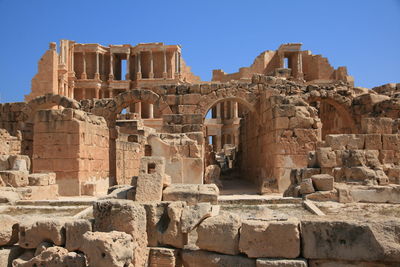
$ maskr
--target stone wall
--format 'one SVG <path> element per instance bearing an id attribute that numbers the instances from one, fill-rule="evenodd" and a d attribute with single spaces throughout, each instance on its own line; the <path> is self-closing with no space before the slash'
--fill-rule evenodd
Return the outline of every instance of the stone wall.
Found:
<path id="1" fill-rule="evenodd" d="M 245 218 L 233 213 L 218 210 L 218 206 L 205 202 L 201 203 L 188 203 L 180 201 L 146 202 L 135 202 L 127 200 L 102 200 L 94 203 L 93 208 L 94 220 L 44 219 L 20 222 L 9 216 L 1 215 L 0 263 L 5 267 L 12 262 L 15 267 L 38 265 L 56 266 L 60 264 L 79 267 L 88 266 L 108 267 L 121 266 L 183 266 L 187 267 L 208 266 L 288 266 L 298 267 L 317 266 L 387 266 L 391 267 L 398 266 L 400 262 L 400 245 L 398 237 L 400 221 L 396 218 L 388 219 L 348 219 L 342 218 L 310 216 L 300 219 L 287 217 L 266 216 L 262 218 Z"/>
<path id="2" fill-rule="evenodd" d="M 132 177 L 138 176 L 139 172 L 140 159 L 144 156 L 145 151 L 144 144 L 139 143 L 138 135 L 127 135 L 119 134 L 119 137 L 116 141 L 116 181 L 119 186 L 125 184 L 130 185 L 132 181 Z"/>
<path id="3" fill-rule="evenodd" d="M 71 109 L 64 109 L 62 110 L 41 110 L 36 114 L 34 127 L 33 168 L 34 172 L 49 171 L 54 171 L 57 175 L 57 183 L 60 187 L 59 194 L 64 195 L 101 194 L 106 192 L 109 185 L 108 177 L 109 175 L 109 132 L 105 121 L 103 118 L 80 111 Z"/>

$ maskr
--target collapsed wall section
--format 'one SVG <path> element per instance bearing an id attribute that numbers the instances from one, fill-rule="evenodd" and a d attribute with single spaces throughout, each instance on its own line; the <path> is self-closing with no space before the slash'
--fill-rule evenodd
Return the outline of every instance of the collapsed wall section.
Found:
<path id="1" fill-rule="evenodd" d="M 59 192 L 63 196 L 88 194 L 92 195 L 106 193 L 109 183 L 109 132 L 104 118 L 80 111 L 71 109 L 65 109 L 61 110 L 39 110 L 35 116 L 34 133 L 33 158 L 33 172 L 39 172 L 52 171 L 56 173 L 57 177 L 57 183 L 60 189 Z"/>

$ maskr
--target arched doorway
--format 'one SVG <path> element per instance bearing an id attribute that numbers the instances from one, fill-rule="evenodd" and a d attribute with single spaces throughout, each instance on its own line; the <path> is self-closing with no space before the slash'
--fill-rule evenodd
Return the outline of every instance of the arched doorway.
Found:
<path id="1" fill-rule="evenodd" d="M 206 146 L 205 161 L 205 165 L 217 165 L 221 168 L 220 183 L 220 195 L 241 194 L 256 194 L 258 190 L 256 186 L 247 179 L 244 172 L 247 166 L 240 166 L 246 161 L 240 160 L 244 153 L 246 137 L 241 125 L 245 120 L 249 118 L 249 114 L 252 114 L 252 118 L 258 119 L 258 115 L 255 111 L 254 106 L 240 98 L 229 97 L 216 100 L 210 104 L 207 111 L 203 116 L 204 120 L 204 132 Z"/>

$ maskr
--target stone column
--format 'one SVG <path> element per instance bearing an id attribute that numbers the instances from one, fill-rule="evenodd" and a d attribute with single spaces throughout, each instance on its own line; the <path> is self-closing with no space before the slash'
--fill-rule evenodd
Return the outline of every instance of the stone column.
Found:
<path id="1" fill-rule="evenodd" d="M 153 61 L 153 53 L 151 49 L 150 51 L 150 69 L 149 78 L 152 79 L 154 78 Z"/>
<path id="2" fill-rule="evenodd" d="M 217 152 L 221 150 L 222 146 L 222 140 L 221 135 L 216 135 L 215 137 L 216 145 L 215 143 L 216 149 Z"/>
<path id="3" fill-rule="evenodd" d="M 181 54 L 182 53 L 178 52 L 178 73 L 181 74 Z"/>
<path id="4" fill-rule="evenodd" d="M 127 53 L 127 59 L 126 70 L 126 74 L 125 78 L 126 80 L 130 80 L 130 53 Z"/>
<path id="5" fill-rule="evenodd" d="M 99 52 L 96 52 L 96 70 L 94 78 L 98 80 L 99 78 L 100 80 L 99 65 Z"/>
<path id="6" fill-rule="evenodd" d="M 148 105 L 149 113 L 149 117 L 150 119 L 154 118 L 154 108 L 153 104 L 148 104 L 149 106 Z"/>
<path id="7" fill-rule="evenodd" d="M 101 75 L 99 75 L 103 78 L 101 79 L 104 79 L 105 71 L 105 59 L 104 54 L 101 54 L 101 60 L 102 58 L 101 63 L 102 61 L 101 68 Z"/>
<path id="8" fill-rule="evenodd" d="M 167 60 L 166 51 L 164 48 L 163 53 L 163 61 L 164 65 L 163 76 L 164 79 L 168 78 L 167 67 Z"/>
<path id="9" fill-rule="evenodd" d="M 217 103 L 216 108 L 216 117 L 217 119 L 221 119 L 221 103 Z"/>
<path id="10" fill-rule="evenodd" d="M 97 87 L 95 90 L 95 98 L 100 99 L 99 89 Z"/>
<path id="11" fill-rule="evenodd" d="M 73 73 L 73 77 L 75 75 L 74 66 L 74 53 L 75 52 L 71 51 L 71 72 Z"/>
<path id="12" fill-rule="evenodd" d="M 179 77 L 178 68 L 178 53 L 176 50 L 174 54 L 175 62 L 175 78 L 178 78 Z"/>
<path id="13" fill-rule="evenodd" d="M 233 117 L 234 119 L 238 118 L 238 102 L 236 101 L 231 102 L 233 103 Z"/>
<path id="14" fill-rule="evenodd" d="M 304 75 L 303 76 L 302 63 L 302 56 L 301 52 L 299 52 L 297 58 L 298 74 L 297 73 L 298 78 L 303 79 Z"/>
<path id="15" fill-rule="evenodd" d="M 110 67 L 109 80 L 113 80 L 114 79 L 113 64 L 113 55 L 110 50 Z"/>
<path id="16" fill-rule="evenodd" d="M 86 99 L 86 89 L 84 88 L 80 89 L 82 90 L 82 99 Z"/>
<path id="17" fill-rule="evenodd" d="M 223 102 L 224 104 L 224 119 L 229 119 L 228 114 L 228 101 Z"/>
<path id="18" fill-rule="evenodd" d="M 83 59 L 83 71 L 81 75 L 81 79 L 87 79 L 86 68 L 86 61 L 85 52 L 82 53 Z"/>
<path id="19" fill-rule="evenodd" d="M 136 102 L 135 105 L 135 113 L 138 113 L 140 118 L 141 116 L 141 102 Z"/>
<path id="20" fill-rule="evenodd" d="M 109 89 L 109 97 L 111 98 L 115 97 L 113 95 L 113 90 L 111 89 Z"/>
<path id="21" fill-rule="evenodd" d="M 137 54 L 137 80 L 140 80 L 142 78 L 141 67 L 141 55 L 140 57 L 141 52 L 139 51 Z"/>

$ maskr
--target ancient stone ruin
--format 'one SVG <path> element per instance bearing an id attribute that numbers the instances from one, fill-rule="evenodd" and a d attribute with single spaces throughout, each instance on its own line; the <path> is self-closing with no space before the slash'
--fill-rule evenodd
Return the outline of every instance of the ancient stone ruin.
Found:
<path id="1" fill-rule="evenodd" d="M 136 45 L 115 45 L 83 44 L 61 39 L 60 46 L 52 43 L 38 63 L 38 71 L 32 80 L 31 93 L 25 96 L 25 102 L 0 103 L 0 266 L 172 266 L 286 266 L 290 267 L 371 266 L 400 266 L 400 84 L 388 84 L 370 89 L 357 87 L 345 67 L 333 68 L 326 58 L 301 49 L 300 43 L 283 44 L 277 50 L 261 52 L 250 66 L 229 75 L 220 69 L 213 71 L 212 81 L 201 81 L 183 61 L 181 46 L 158 43 L 143 43 Z"/>

